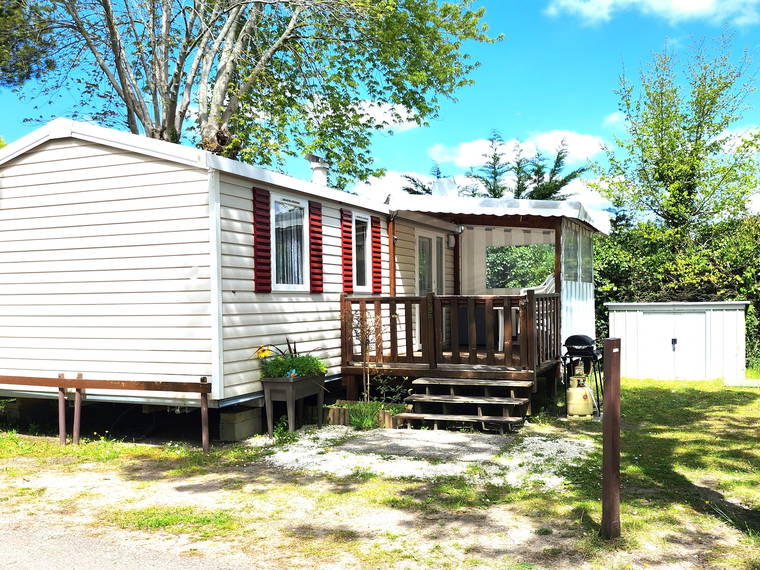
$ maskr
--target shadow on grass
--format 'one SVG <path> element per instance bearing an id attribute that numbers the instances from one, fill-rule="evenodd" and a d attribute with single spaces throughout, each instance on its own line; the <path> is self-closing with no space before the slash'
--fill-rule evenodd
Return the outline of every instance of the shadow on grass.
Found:
<path id="1" fill-rule="evenodd" d="M 726 475 L 755 479 L 760 472 L 758 453 L 760 446 L 757 425 L 760 420 L 760 411 L 750 416 L 743 415 L 740 408 L 755 404 L 760 398 L 760 391 L 719 389 L 702 389 L 691 387 L 669 388 L 673 383 L 660 387 L 651 382 L 643 383 L 624 383 L 622 399 L 623 428 L 621 435 L 621 451 L 622 493 L 624 502 L 654 501 L 664 506 L 671 504 L 685 504 L 697 511 L 726 522 L 748 535 L 755 536 L 760 532 L 760 511 L 737 504 L 707 482 L 712 477 Z M 568 478 L 576 482 L 575 491 L 582 498 L 599 501 L 601 453 L 597 451 L 581 465 L 567 471 Z M 705 480 L 693 481 L 679 472 L 679 468 L 705 472 Z M 601 426 L 592 426 L 592 431 L 601 432 Z"/>

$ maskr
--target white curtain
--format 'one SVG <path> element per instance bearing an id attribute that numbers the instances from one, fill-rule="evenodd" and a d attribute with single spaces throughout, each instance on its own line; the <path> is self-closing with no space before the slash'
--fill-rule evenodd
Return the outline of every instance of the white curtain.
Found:
<path id="1" fill-rule="evenodd" d="M 275 214 L 275 229 L 276 283 L 286 285 L 296 285 L 304 283 L 303 265 L 304 247 L 303 227 L 304 221 L 304 209 L 298 205 L 276 201 L 274 206 Z"/>

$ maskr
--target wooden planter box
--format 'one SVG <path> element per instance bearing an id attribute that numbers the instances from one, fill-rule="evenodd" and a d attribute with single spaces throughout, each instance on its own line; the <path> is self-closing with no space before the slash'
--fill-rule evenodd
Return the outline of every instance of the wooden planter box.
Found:
<path id="1" fill-rule="evenodd" d="M 350 425 L 348 412 L 349 410 L 345 408 L 333 407 L 325 407 L 323 410 L 325 423 L 332 425 Z M 379 427 L 386 428 L 395 428 L 392 413 L 382 409 L 379 413 Z M 356 403 L 354 401 L 337 400 L 336 404 Z"/>

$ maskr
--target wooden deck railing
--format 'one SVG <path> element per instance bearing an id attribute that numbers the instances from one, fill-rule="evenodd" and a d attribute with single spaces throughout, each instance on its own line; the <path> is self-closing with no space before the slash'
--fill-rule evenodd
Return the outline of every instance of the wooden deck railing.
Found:
<path id="1" fill-rule="evenodd" d="M 559 329 L 560 309 L 559 296 L 555 294 L 537 295 L 530 292 L 524 296 L 443 296 L 375 297 L 341 296 L 342 361 L 346 364 L 359 362 L 428 364 L 432 369 L 441 364 L 477 364 L 500 365 L 512 368 L 533 369 L 546 362 L 555 361 L 560 356 L 560 336 Z"/>

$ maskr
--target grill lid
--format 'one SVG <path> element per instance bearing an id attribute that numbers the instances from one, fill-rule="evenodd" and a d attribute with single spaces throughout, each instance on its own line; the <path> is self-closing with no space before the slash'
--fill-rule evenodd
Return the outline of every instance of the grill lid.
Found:
<path id="1" fill-rule="evenodd" d="M 572 335 L 565 340 L 564 346 L 569 349 L 574 349 L 578 350 L 582 349 L 595 348 L 595 340 L 588 336 L 584 335 Z"/>

